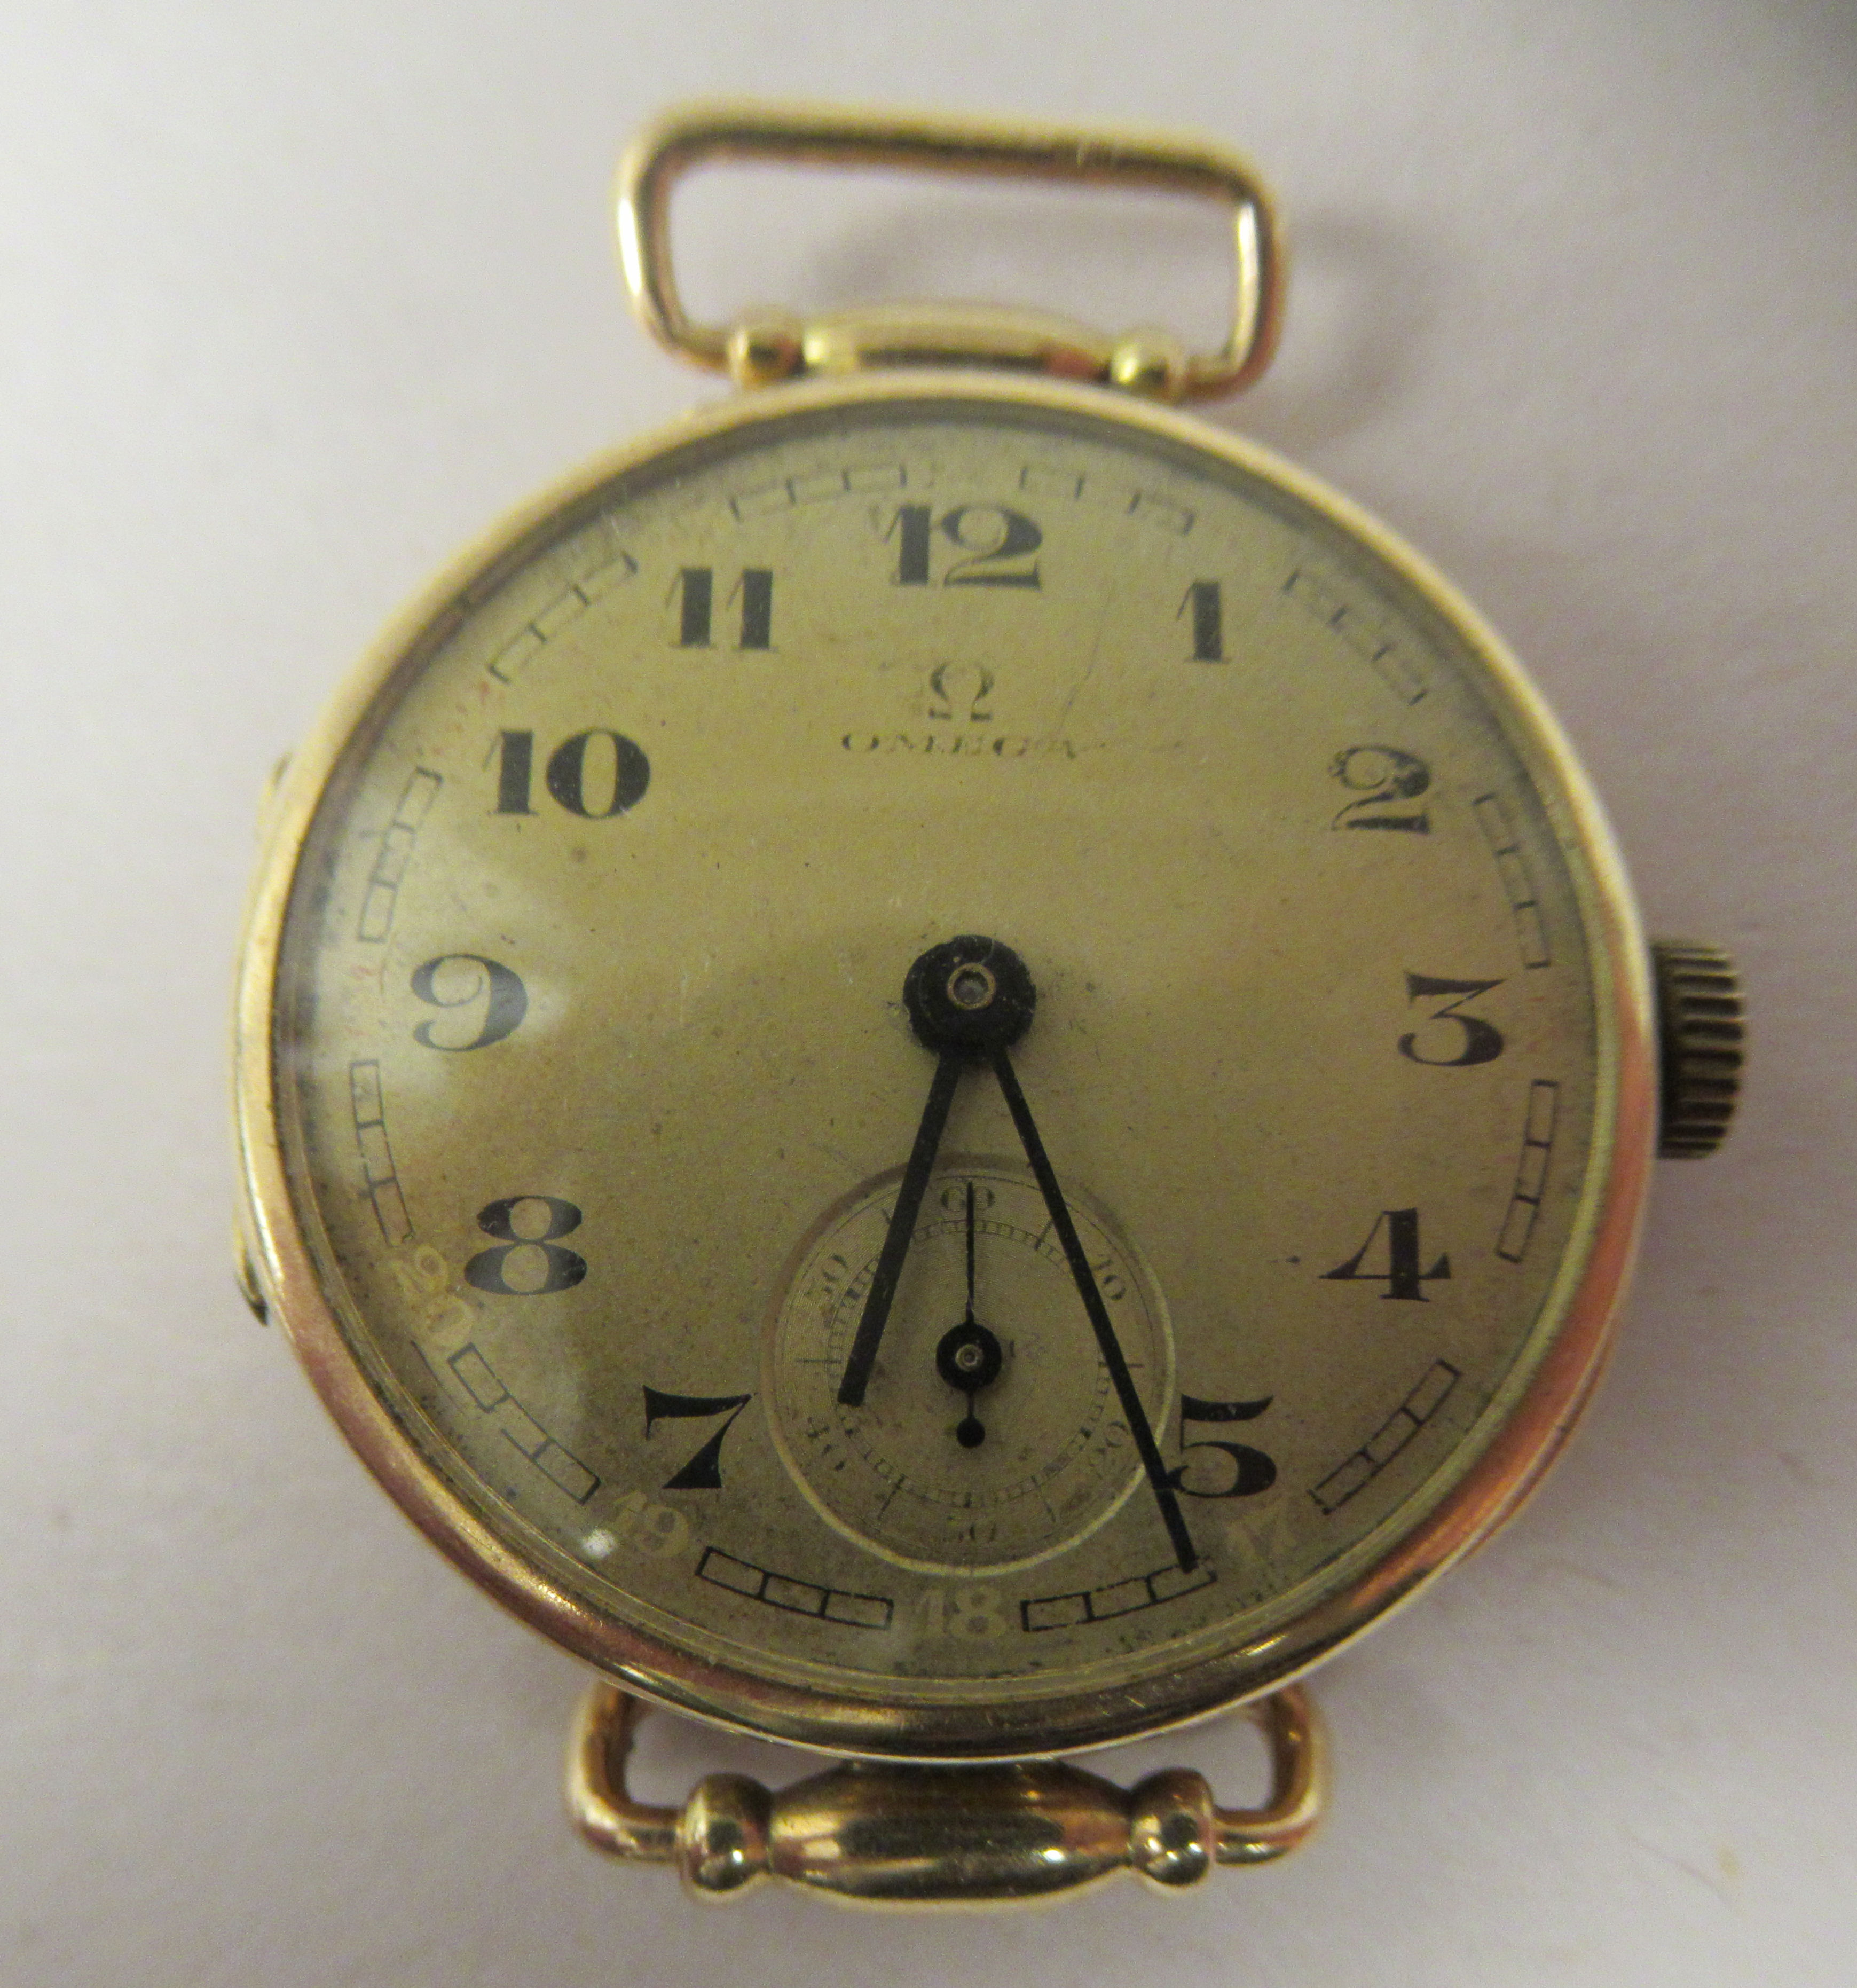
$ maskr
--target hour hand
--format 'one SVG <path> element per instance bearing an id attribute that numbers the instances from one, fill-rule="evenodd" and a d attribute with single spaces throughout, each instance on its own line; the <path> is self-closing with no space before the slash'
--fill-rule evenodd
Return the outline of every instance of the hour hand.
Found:
<path id="1" fill-rule="evenodd" d="M 939 1054 L 938 1063 L 838 1393 L 839 1403 L 854 1408 L 863 1402 L 960 1074 L 967 1063 L 986 1060 L 1017 1040 L 1031 1019 L 1037 997 L 1029 973 L 1016 954 L 994 939 L 966 935 L 929 948 L 912 963 L 905 979 L 904 1002 L 918 1041 Z"/>
<path id="2" fill-rule="evenodd" d="M 959 1050 L 946 1050 L 939 1058 L 837 1398 L 842 1405 L 854 1407 L 862 1404 L 964 1062 Z"/>

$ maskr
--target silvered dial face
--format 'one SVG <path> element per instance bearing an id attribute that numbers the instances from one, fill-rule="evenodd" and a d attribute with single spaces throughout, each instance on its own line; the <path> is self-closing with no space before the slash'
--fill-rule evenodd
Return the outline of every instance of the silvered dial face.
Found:
<path id="1" fill-rule="evenodd" d="M 922 387 L 916 397 L 794 395 L 627 462 L 506 537 L 397 654 L 331 770 L 296 871 L 277 969 L 276 1094 L 291 1201 L 346 1351 L 448 1501 L 575 1606 L 683 1667 L 891 1706 L 1000 1706 L 1147 1685 L 1289 1633 L 1431 1520 L 1527 1392 L 1561 1326 L 1611 1134 L 1603 967 L 1580 811 L 1509 672 L 1377 536 L 1260 460 L 1081 394 L 966 394 Z M 964 939 L 1023 966 L 1025 1013 L 954 956 Z M 945 1018 L 925 1025 L 905 979 L 925 958 Z"/>

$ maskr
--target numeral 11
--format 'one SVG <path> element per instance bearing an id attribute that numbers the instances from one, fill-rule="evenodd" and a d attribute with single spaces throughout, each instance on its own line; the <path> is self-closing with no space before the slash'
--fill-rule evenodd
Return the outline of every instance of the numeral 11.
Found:
<path id="1" fill-rule="evenodd" d="M 676 646 L 689 649 L 712 647 L 714 584 L 713 568 L 682 568 L 673 587 L 679 599 L 679 631 Z M 739 596 L 740 611 L 738 647 L 744 651 L 766 651 L 770 649 L 773 576 L 770 570 L 748 568 L 742 572 L 737 587 L 729 597 L 732 600 Z"/>

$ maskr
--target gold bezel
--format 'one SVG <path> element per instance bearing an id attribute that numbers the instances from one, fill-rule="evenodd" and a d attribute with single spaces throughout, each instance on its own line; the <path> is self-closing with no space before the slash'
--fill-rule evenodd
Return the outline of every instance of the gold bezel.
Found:
<path id="1" fill-rule="evenodd" d="M 1267 450 L 1190 418 L 1096 387 L 943 370 L 858 376 L 780 387 L 715 406 L 594 462 L 512 513 L 457 559 L 392 624 L 353 671 L 289 768 L 267 811 L 265 850 L 249 915 L 236 999 L 235 1089 L 245 1243 L 267 1306 L 281 1321 L 323 1402 L 376 1478 L 434 1544 L 517 1616 L 636 1692 L 719 1724 L 825 1750 L 928 1760 L 1014 1757 L 1076 1750 L 1152 1733 L 1258 1696 L 1307 1669 L 1412 1595 L 1517 1510 L 1571 1432 L 1597 1378 L 1635 1251 L 1654 1137 L 1656 1085 L 1646 955 L 1631 894 L 1604 817 L 1552 715 L 1500 640 L 1451 585 L 1376 520 Z M 1592 1158 L 1572 1235 L 1544 1307 L 1559 1313 L 1560 1326 L 1506 1422 L 1441 1502 L 1363 1574 L 1260 1645 L 1216 1651 L 1165 1675 L 1109 1689 L 1090 1685 L 1030 1697 L 907 1704 L 823 1690 L 707 1662 L 586 1606 L 511 1548 L 436 1473 L 364 1378 L 319 1280 L 286 1174 L 279 1118 L 272 1008 L 284 924 L 303 848 L 326 783 L 379 694 L 473 580 L 557 511 L 665 451 L 810 408 L 885 401 L 995 402 L 1078 412 L 1146 431 L 1269 480 L 1321 513 L 1399 572 L 1474 649 L 1514 718 L 1545 806 L 1566 853 L 1591 951 L 1599 1070 Z"/>

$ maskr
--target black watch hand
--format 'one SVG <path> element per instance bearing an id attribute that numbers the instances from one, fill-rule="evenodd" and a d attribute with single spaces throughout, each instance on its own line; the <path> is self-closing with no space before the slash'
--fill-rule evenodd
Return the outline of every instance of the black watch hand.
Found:
<path id="1" fill-rule="evenodd" d="M 965 1229 L 966 1283 L 966 1304 L 964 1323 L 971 1327 L 975 1322 L 976 1204 L 974 1182 L 970 1179 L 966 1182 L 965 1201 Z"/>
<path id="2" fill-rule="evenodd" d="M 1037 997 L 1029 974 L 1015 952 L 989 938 L 966 935 L 932 946 L 913 961 L 904 979 L 903 1001 L 918 1041 L 938 1054 L 938 1065 L 837 1398 L 844 1406 L 862 1405 L 962 1068 L 1015 1040 L 1030 1021 Z"/>
<path id="3" fill-rule="evenodd" d="M 941 1053 L 886 1232 L 885 1240 L 837 1398 L 842 1405 L 855 1407 L 862 1404 L 966 1057 L 958 1050 L 948 1047 Z"/>
<path id="4" fill-rule="evenodd" d="M 935 1351 L 935 1364 L 942 1380 L 966 1398 L 967 1412 L 953 1432 L 963 1448 L 976 1448 L 986 1440 L 986 1428 L 974 1409 L 976 1396 L 997 1380 L 1003 1364 L 1003 1350 L 996 1336 L 978 1322 L 975 1313 L 976 1201 L 974 1182 L 970 1178 L 966 1185 L 966 1232 L 967 1299 L 964 1320 L 942 1336 Z"/>
<path id="5" fill-rule="evenodd" d="M 1004 1046 L 993 1050 L 990 1062 L 1040 1190 L 1099 1347 L 1182 1570 L 1190 1573 L 1199 1560 L 1186 1526 L 1176 1496 L 1055 1175 Z"/>

